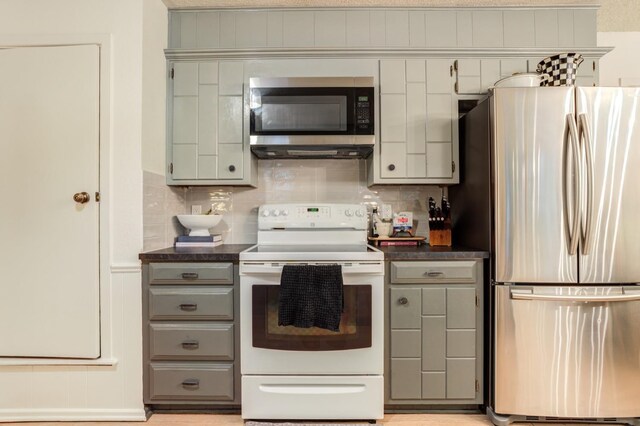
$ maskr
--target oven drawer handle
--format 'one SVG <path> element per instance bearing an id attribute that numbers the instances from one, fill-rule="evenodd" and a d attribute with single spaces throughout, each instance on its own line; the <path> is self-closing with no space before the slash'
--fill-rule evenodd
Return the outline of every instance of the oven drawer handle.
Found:
<path id="1" fill-rule="evenodd" d="M 179 307 L 182 311 L 196 311 L 197 309 L 197 304 L 195 303 L 183 303 L 185 304 L 180 304 Z"/>
<path id="2" fill-rule="evenodd" d="M 181 275 L 183 279 L 198 279 L 199 275 L 198 273 L 192 272 L 185 272 L 181 274 Z"/>
<path id="3" fill-rule="evenodd" d="M 581 296 L 569 295 L 552 295 L 536 294 L 513 292 L 512 290 L 511 294 L 511 298 L 517 300 L 561 301 L 568 302 L 610 302 L 633 301 L 640 300 L 640 293 L 636 294 L 608 295 Z"/>
<path id="4" fill-rule="evenodd" d="M 433 277 L 431 278 L 439 277 L 444 275 L 444 273 L 439 271 L 429 271 L 424 274 L 428 276 L 429 277 Z"/>
<path id="5" fill-rule="evenodd" d="M 330 384 L 332 385 L 319 384 L 315 385 L 311 384 L 282 384 L 274 385 L 264 384 L 259 386 L 260 391 L 265 393 L 284 394 L 344 394 L 361 393 L 366 390 L 365 385 L 350 385 Z"/>
<path id="6" fill-rule="evenodd" d="M 183 349 L 194 350 L 199 348 L 199 341 L 197 340 L 187 340 L 183 342 L 182 343 L 181 345 Z"/>
<path id="7" fill-rule="evenodd" d="M 198 389 L 199 387 L 199 379 L 186 379 L 181 383 L 184 389 Z"/>

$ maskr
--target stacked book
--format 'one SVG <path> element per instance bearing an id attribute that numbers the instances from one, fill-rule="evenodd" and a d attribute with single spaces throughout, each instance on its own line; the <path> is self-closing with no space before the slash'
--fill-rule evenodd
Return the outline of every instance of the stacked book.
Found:
<path id="1" fill-rule="evenodd" d="M 215 235 L 203 236 L 178 236 L 175 243 L 175 247 L 215 247 L 223 244 L 222 238 L 220 234 L 213 234 Z"/>

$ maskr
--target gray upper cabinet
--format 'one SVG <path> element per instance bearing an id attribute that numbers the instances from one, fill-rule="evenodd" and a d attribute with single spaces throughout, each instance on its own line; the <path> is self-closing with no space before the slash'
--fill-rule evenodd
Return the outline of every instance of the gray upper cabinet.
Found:
<path id="1" fill-rule="evenodd" d="M 170 11 L 169 49 L 252 49 L 287 48 L 296 49 L 308 47 L 327 48 L 362 47 L 391 48 L 482 48 L 596 47 L 596 6 L 577 6 L 558 8 L 506 8 L 424 9 L 406 8 L 367 9 L 366 8 L 257 10 L 230 10 Z"/>
<path id="2" fill-rule="evenodd" d="M 250 153 L 246 87 L 250 77 L 319 75 L 344 76 L 362 75 L 355 58 L 379 63 L 379 69 L 365 72 L 377 78 L 376 119 L 376 147 L 368 162 L 367 184 L 454 184 L 459 182 L 457 109 L 458 101 L 465 96 L 481 97 L 499 80 L 517 73 L 534 71 L 536 64 L 546 56 L 562 52 L 581 52 L 586 59 L 578 71 L 577 84 L 583 86 L 597 85 L 598 79 L 598 60 L 608 49 L 596 46 L 596 6 L 575 6 L 562 7 L 404 8 L 310 8 L 175 10 L 169 12 L 169 45 L 166 54 L 173 78 L 168 81 L 167 182 L 171 185 L 255 185 L 257 181 L 257 159 Z M 279 62 L 272 73 L 260 64 Z M 309 61 L 322 64 L 310 67 Z"/>
<path id="3" fill-rule="evenodd" d="M 457 127 L 455 119 L 457 115 L 457 101 L 453 95 L 452 61 L 447 59 L 437 59 L 392 59 L 380 61 L 380 144 L 378 161 L 375 166 L 380 173 L 373 183 L 425 183 L 442 184 L 458 182 L 458 174 L 455 169 L 458 153 Z"/>
<path id="4" fill-rule="evenodd" d="M 234 185 L 253 184 L 250 180 L 251 157 L 244 143 L 243 126 L 243 104 L 244 90 L 243 61 L 169 61 L 168 145 L 167 156 L 168 168 L 167 183 L 171 185 Z"/>

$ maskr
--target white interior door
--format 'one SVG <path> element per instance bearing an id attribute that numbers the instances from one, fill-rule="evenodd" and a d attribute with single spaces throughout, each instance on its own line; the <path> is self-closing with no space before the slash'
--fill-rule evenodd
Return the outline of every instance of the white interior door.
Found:
<path id="1" fill-rule="evenodd" d="M 27 47 L 0 50 L 0 223 L 0 357 L 47 357 L 96 358 L 100 356 L 99 301 L 99 205 L 94 198 L 99 186 L 99 47 L 94 45 L 77 46 Z M 91 200 L 83 204 L 74 201 L 74 193 L 88 193 Z"/>

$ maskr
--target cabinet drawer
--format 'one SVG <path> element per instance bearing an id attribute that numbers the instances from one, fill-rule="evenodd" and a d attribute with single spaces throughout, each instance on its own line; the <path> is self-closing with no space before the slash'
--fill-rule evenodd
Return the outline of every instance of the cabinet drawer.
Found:
<path id="1" fill-rule="evenodd" d="M 474 283 L 476 280 L 476 261 L 427 261 L 423 262 L 391 262 L 391 273 L 390 279 L 391 283 Z"/>
<path id="2" fill-rule="evenodd" d="M 233 320 L 233 287 L 163 287 L 149 288 L 149 320 L 164 320 L 168 319 L 185 320 Z"/>
<path id="3" fill-rule="evenodd" d="M 233 374 L 233 363 L 200 363 L 196 364 L 184 363 L 167 363 L 150 363 L 150 400 L 221 400 L 232 401 L 234 393 Z"/>
<path id="4" fill-rule="evenodd" d="M 158 323 L 149 325 L 149 345 L 150 359 L 155 360 L 167 359 L 182 360 L 227 360 L 232 361 L 234 357 L 234 335 L 233 324 L 199 323 L 189 323 L 175 324 Z"/>
<path id="5" fill-rule="evenodd" d="M 149 282 L 152 284 L 178 284 L 182 283 L 195 284 L 233 284 L 233 263 L 151 263 L 149 266 Z"/>

